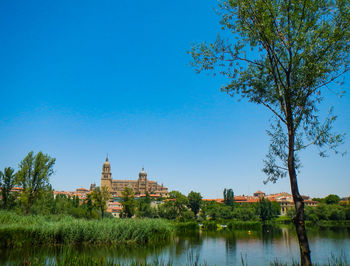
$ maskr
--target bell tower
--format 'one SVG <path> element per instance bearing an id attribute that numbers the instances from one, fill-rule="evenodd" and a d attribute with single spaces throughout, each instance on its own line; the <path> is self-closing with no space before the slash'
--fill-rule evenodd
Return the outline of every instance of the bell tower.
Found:
<path id="1" fill-rule="evenodd" d="M 140 194 L 144 194 L 144 193 L 148 192 L 148 187 L 147 174 L 145 170 L 144 171 L 144 167 L 142 167 L 142 169 L 139 174 L 138 185 L 138 189 Z"/>
<path id="2" fill-rule="evenodd" d="M 102 167 L 101 184 L 101 189 L 104 185 L 105 186 L 110 190 L 108 191 L 112 192 L 112 181 L 111 172 L 111 168 L 110 164 L 108 160 L 108 154 L 104 163 Z"/>

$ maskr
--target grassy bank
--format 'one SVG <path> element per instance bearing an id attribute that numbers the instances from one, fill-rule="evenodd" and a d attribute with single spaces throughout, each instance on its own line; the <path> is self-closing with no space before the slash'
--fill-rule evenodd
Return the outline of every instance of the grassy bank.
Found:
<path id="1" fill-rule="evenodd" d="M 29 216 L 24 216 L 9 212 L 0 211 L 0 233 L 1 245 L 9 247 L 14 246 L 20 246 L 25 243 L 29 242 L 34 245 L 47 244 L 78 244 L 82 243 L 93 244 L 108 244 L 131 243 L 147 243 L 155 241 L 163 241 L 169 239 L 174 231 L 174 227 L 167 221 L 159 219 L 115 219 L 93 220 L 76 219 L 69 216 L 41 216 L 37 215 Z"/>

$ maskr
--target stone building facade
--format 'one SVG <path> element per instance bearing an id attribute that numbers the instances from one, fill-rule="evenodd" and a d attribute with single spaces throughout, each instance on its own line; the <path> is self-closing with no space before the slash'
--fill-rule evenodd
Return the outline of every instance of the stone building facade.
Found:
<path id="1" fill-rule="evenodd" d="M 101 183 L 101 187 L 106 186 L 114 197 L 120 197 L 123 190 L 127 187 L 129 187 L 133 189 L 136 195 L 140 195 L 148 193 L 150 194 L 154 194 L 158 195 L 162 197 L 168 197 L 168 188 L 164 187 L 163 185 L 159 185 L 156 181 L 148 180 L 146 172 L 143 167 L 139 174 L 139 178 L 136 180 L 120 180 L 112 179 L 111 166 L 109 162 L 107 157 L 102 167 Z"/>

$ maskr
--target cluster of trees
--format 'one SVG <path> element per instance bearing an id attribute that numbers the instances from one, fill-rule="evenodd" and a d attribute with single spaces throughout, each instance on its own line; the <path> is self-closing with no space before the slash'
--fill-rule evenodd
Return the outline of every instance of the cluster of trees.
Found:
<path id="1" fill-rule="evenodd" d="M 337 221 L 350 220 L 350 205 L 346 205 L 344 206 L 337 204 L 326 204 L 322 203 L 315 207 L 307 207 L 305 208 L 305 212 L 306 220 L 312 221 L 315 222 L 322 220 L 330 220 Z"/>
<path id="2" fill-rule="evenodd" d="M 329 195 L 324 198 L 313 198 L 313 200 L 321 203 L 332 204 L 336 204 L 340 202 L 340 197 L 337 195 L 331 194 Z"/>
<path id="3" fill-rule="evenodd" d="M 202 201 L 201 193 L 192 191 L 186 196 L 178 191 L 170 191 L 170 199 L 165 199 L 162 204 L 152 207 L 152 200 L 147 193 L 144 198 L 135 201 L 133 190 L 130 188 L 126 188 L 123 192 L 121 202 L 123 206 L 123 210 L 120 216 L 125 218 L 134 216 L 138 217 L 161 218 L 183 222 L 193 220 L 197 220 L 201 221 L 209 219 L 214 220 L 228 220 L 232 219 L 246 221 L 258 221 L 256 220 L 266 221 L 278 216 L 280 213 L 280 207 L 278 203 L 263 199 L 262 199 L 257 203 L 240 205 L 238 204 L 234 204 L 233 189 L 224 189 L 224 204 L 213 201 Z"/>
<path id="4" fill-rule="evenodd" d="M 20 162 L 17 173 L 12 167 L 6 167 L 4 171 L 0 171 L 0 181 L 1 193 L 0 208 L 8 210 L 13 210 L 27 214 L 67 214 L 79 218 L 97 218 L 105 216 L 106 204 L 110 197 L 109 191 L 105 188 L 101 189 L 98 187 L 88 195 L 86 199 L 82 201 L 76 196 L 72 197 L 65 195 L 58 195 L 55 197 L 49 181 L 50 176 L 54 173 L 53 167 L 55 163 L 55 159 L 46 154 L 39 152 L 35 155 L 32 151 Z M 21 193 L 12 191 L 15 186 L 19 186 L 23 189 Z M 112 216 L 107 213 L 107 216 Z"/>
<path id="5" fill-rule="evenodd" d="M 339 221 L 350 220 L 350 196 L 347 201 L 340 201 L 340 197 L 337 195 L 331 194 L 323 198 L 314 198 L 312 199 L 321 203 L 314 207 L 308 207 L 310 206 L 305 207 L 305 216 L 306 220 L 316 223 L 319 221 Z M 293 216 L 295 212 L 292 208 L 288 213 L 288 216 Z"/>
<path id="6" fill-rule="evenodd" d="M 51 187 L 49 183 L 49 178 L 53 173 L 53 166 L 55 163 L 55 159 L 40 152 L 35 155 L 33 152 L 29 152 L 27 156 L 19 163 L 19 170 L 15 173 L 14 169 L 10 167 L 5 168 L 3 172 L 0 172 L 0 178 L 1 194 L 2 198 L 1 205 L 2 209 L 11 209 L 17 206 L 27 215 L 32 209 L 34 204 L 40 199 L 44 197 L 47 191 L 50 191 Z M 17 185 L 24 189 L 21 193 L 17 194 L 10 192 Z"/>
<path id="7" fill-rule="evenodd" d="M 260 220 L 264 222 L 280 215 L 280 205 L 276 202 L 272 202 L 263 198 L 259 202 L 255 203 L 245 204 L 234 204 L 233 207 L 230 205 L 222 204 L 213 201 L 209 202 L 205 202 L 202 207 L 201 216 L 202 219 L 206 219 L 209 217 L 213 220 L 232 220 L 230 219 L 245 221 L 256 221 Z"/>

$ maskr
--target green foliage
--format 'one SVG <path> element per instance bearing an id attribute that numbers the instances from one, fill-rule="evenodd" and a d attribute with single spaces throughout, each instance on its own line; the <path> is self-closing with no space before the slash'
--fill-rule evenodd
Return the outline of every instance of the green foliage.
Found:
<path id="1" fill-rule="evenodd" d="M 227 224 L 228 229 L 233 230 L 261 230 L 262 228 L 262 223 L 259 221 L 232 221 L 228 223 Z"/>
<path id="2" fill-rule="evenodd" d="M 194 221 L 190 221 L 188 222 L 176 222 L 175 224 L 176 232 L 182 233 L 189 232 L 197 231 L 199 230 L 199 226 L 198 222 Z"/>
<path id="3" fill-rule="evenodd" d="M 314 223 L 317 223 L 321 221 L 337 221 L 350 220 L 350 206 L 344 206 L 332 204 L 328 204 L 322 203 L 314 207 L 307 207 L 305 208 L 305 212 L 306 220 L 310 221 Z"/>
<path id="4" fill-rule="evenodd" d="M 104 218 L 104 214 L 106 209 L 107 209 L 107 203 L 110 199 L 111 198 L 110 193 L 107 187 L 103 186 L 102 188 L 98 187 L 97 187 L 92 191 L 91 196 L 92 203 L 96 208 L 100 210 L 102 219 Z M 73 199 L 73 206 L 77 206 L 79 205 L 79 199 L 75 199 Z M 78 202 L 76 201 L 77 200 L 78 200 Z"/>
<path id="5" fill-rule="evenodd" d="M 132 188 L 126 187 L 122 192 L 121 203 L 123 207 L 123 209 L 121 213 L 121 217 L 124 218 L 130 218 L 134 216 L 135 212 L 136 205 L 135 196 L 134 192 Z"/>
<path id="6" fill-rule="evenodd" d="M 146 197 L 142 198 L 139 199 L 137 203 L 137 214 L 136 212 L 137 217 L 150 218 L 157 218 L 158 216 L 157 211 L 155 208 L 151 207 L 151 199 L 148 192 L 146 192 Z"/>
<path id="7" fill-rule="evenodd" d="M 224 204 L 228 206 L 234 207 L 234 194 L 232 189 L 227 189 L 225 188 L 223 193 L 224 197 Z"/>
<path id="8" fill-rule="evenodd" d="M 329 195 L 324 198 L 313 198 L 312 200 L 316 201 L 320 203 L 333 204 L 338 204 L 340 201 L 340 197 L 337 195 L 331 194 Z"/>
<path id="9" fill-rule="evenodd" d="M 108 244 L 131 243 L 145 243 L 166 240 L 171 237 L 174 228 L 169 222 L 158 219 L 127 219 L 129 220 L 121 219 L 88 220 L 78 219 L 68 216 L 47 216 L 35 215 L 23 216 L 10 212 L 0 211 L 0 224 L 2 224 L 0 231 L 0 239 L 3 239 L 0 245 L 7 247 L 19 246 L 28 241 L 33 245 L 75 244 L 83 243 L 90 244 Z"/>
<path id="10" fill-rule="evenodd" d="M 212 231 L 216 231 L 218 227 L 217 224 L 217 222 L 215 221 L 204 221 L 202 227 L 203 230 Z"/>
<path id="11" fill-rule="evenodd" d="M 199 192 L 195 192 L 191 191 L 188 195 L 187 197 L 188 199 L 188 207 L 191 209 L 196 217 L 201 207 L 202 203 L 202 197 L 200 193 Z"/>
<path id="12" fill-rule="evenodd" d="M 320 150 L 320 155 L 325 156 L 328 149 L 335 151 L 337 145 L 343 142 L 343 135 L 331 133 L 332 125 L 336 117 L 331 114 L 323 123 L 319 120 L 317 104 L 322 100 L 321 89 L 327 89 L 327 85 L 349 70 L 350 38 L 349 18 L 350 14 L 349 1 L 345 0 L 333 1 L 328 0 L 308 1 L 301 0 L 283 1 L 271 1 L 232 0 L 222 1 L 218 8 L 221 18 L 222 29 L 231 33 L 233 37 L 233 43 L 218 37 L 216 41 L 209 45 L 205 43 L 194 45 L 190 53 L 193 59 L 192 63 L 197 72 L 208 71 L 221 74 L 228 79 L 228 84 L 222 87 L 222 91 L 227 92 L 230 96 L 239 95 L 251 102 L 262 105 L 272 112 L 278 122 L 273 125 L 269 134 L 272 139 L 264 170 L 269 180 L 275 182 L 277 178 L 286 176 L 288 167 L 288 147 L 296 152 L 301 150 L 311 145 L 316 145 Z M 248 56 L 246 52 L 249 48 L 255 52 Z M 296 160 L 294 167 L 298 168 L 299 164 Z"/>
<path id="13" fill-rule="evenodd" d="M 234 209 L 233 208 L 217 202 L 211 201 L 213 202 L 204 202 L 202 206 L 201 214 L 200 214 L 203 220 L 209 219 L 214 220 L 228 220 L 235 219 L 233 220 L 251 221 L 258 220 L 258 216 L 256 212 L 256 205 L 252 204 L 236 205 Z"/>
<path id="14" fill-rule="evenodd" d="M 12 188 L 16 185 L 16 181 L 14 173 L 14 169 L 10 167 L 4 168 L 4 172 L 0 171 L 0 183 L 2 202 L 1 207 L 4 209 L 8 209 L 12 208 L 15 204 L 16 194 L 11 192 Z"/>
<path id="15" fill-rule="evenodd" d="M 316 201 L 320 203 L 325 203 L 324 199 L 322 198 L 312 198 L 313 201 Z"/>
<path id="16" fill-rule="evenodd" d="M 270 200 L 263 198 L 261 198 L 258 203 L 257 207 L 257 211 L 262 222 L 263 221 L 264 222 L 270 220 L 275 217 L 277 217 L 280 213 L 280 208 L 279 204 L 275 202 L 271 202 Z"/>
<path id="17" fill-rule="evenodd" d="M 328 204 L 338 204 L 340 200 L 340 197 L 337 195 L 331 194 L 327 196 L 324 199 L 325 203 Z"/>
<path id="18" fill-rule="evenodd" d="M 32 151 L 19 163 L 19 170 L 16 174 L 16 177 L 20 186 L 23 188 L 23 192 L 21 193 L 20 198 L 21 204 L 25 213 L 28 214 L 31 210 L 32 206 L 37 200 L 41 198 L 43 194 L 49 187 L 49 177 L 54 173 L 53 168 L 55 163 L 55 159 L 51 157 L 40 152 L 35 155 Z"/>
<path id="19" fill-rule="evenodd" d="M 158 210 L 159 212 L 159 216 L 163 218 L 180 221 L 185 221 L 191 219 L 193 219 L 194 215 L 194 213 L 187 208 L 189 202 L 187 197 L 178 191 L 172 191 L 168 194 L 170 195 L 170 199 L 165 200 L 165 202 L 159 206 Z"/>

